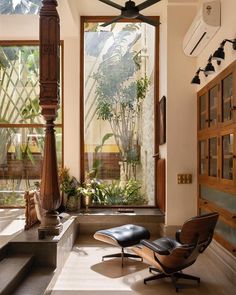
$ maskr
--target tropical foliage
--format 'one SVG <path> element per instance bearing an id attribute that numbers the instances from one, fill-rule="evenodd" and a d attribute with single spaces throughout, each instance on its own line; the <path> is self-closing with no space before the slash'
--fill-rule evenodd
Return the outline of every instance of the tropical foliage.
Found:
<path id="1" fill-rule="evenodd" d="M 143 205 L 147 204 L 147 200 L 144 195 L 141 191 L 141 186 L 139 182 L 135 180 L 129 180 L 123 187 L 117 182 L 113 181 L 112 183 L 101 182 L 103 181 L 93 178 L 92 180 L 88 178 L 85 182 L 82 187 L 79 187 L 79 192 L 83 195 L 89 195 L 92 199 L 92 205 L 106 205 L 110 206 L 115 205 L 133 205 L 131 206 L 139 205 Z"/>
<path id="2" fill-rule="evenodd" d="M 42 4 L 42 0 L 1 0 L 0 3 L 0 14 L 38 14 L 39 12 L 39 10 Z"/>
<path id="3" fill-rule="evenodd" d="M 135 166 L 139 161 L 139 145 L 138 126 L 140 117 L 142 102 L 146 95 L 150 82 L 146 75 L 141 76 L 141 53 L 134 50 L 134 46 L 140 37 L 139 26 L 136 24 L 132 25 L 128 24 L 119 34 L 114 34 L 114 41 L 103 56 L 103 60 L 100 64 L 98 70 L 92 75 L 96 82 L 97 108 L 96 114 L 98 119 L 108 121 L 114 136 L 120 155 L 121 161 L 125 162 L 129 166 Z M 130 179 L 129 169 L 124 169 L 126 180 Z"/>

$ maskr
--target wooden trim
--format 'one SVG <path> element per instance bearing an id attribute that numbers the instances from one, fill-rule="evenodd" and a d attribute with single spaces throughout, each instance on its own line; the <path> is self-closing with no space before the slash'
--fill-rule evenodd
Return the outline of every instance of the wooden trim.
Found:
<path id="1" fill-rule="evenodd" d="M 39 47 L 39 40 L 0 40 L 0 46 L 6 46 L 4 47 L 10 46 L 8 47 L 13 46 L 26 46 L 35 45 L 33 46 L 38 45 Z"/>
<path id="2" fill-rule="evenodd" d="M 55 128 L 61 128 L 62 130 L 62 167 L 64 164 L 64 40 L 60 40 L 61 50 L 61 100 L 62 122 L 59 124 L 55 124 Z M 6 46 L 4 47 L 11 46 L 35 46 L 40 45 L 39 40 L 0 40 L 0 46 Z M 0 128 L 45 128 L 45 124 L 4 124 L 0 123 Z M 22 206 L 0 206 L 0 208 L 25 208 Z"/>
<path id="3" fill-rule="evenodd" d="M 0 127 L 3 128 L 35 128 L 33 127 L 38 128 L 45 128 L 45 124 L 1 124 L 0 122 Z M 55 128 L 61 127 L 64 125 L 62 124 L 55 124 Z"/>
<path id="4" fill-rule="evenodd" d="M 111 15 L 109 16 L 81 16 L 81 24 L 85 22 L 97 23 L 98 22 L 105 22 L 109 21 L 118 15 Z M 136 19 L 125 19 L 125 18 L 118 21 L 116 22 L 129 22 L 134 23 L 139 22 L 139 23 L 144 21 Z M 155 21 L 159 21 L 160 17 L 158 16 L 149 16 L 147 17 Z M 159 26 L 157 26 L 157 27 L 159 31 Z"/>
<path id="5" fill-rule="evenodd" d="M 55 128 L 60 127 L 62 128 L 62 167 L 64 167 L 64 40 L 62 40 L 60 41 L 61 45 L 61 96 L 62 94 L 61 101 L 61 117 L 62 123 L 60 124 L 56 124 L 55 122 Z"/>
<path id="6" fill-rule="evenodd" d="M 80 98 L 80 174 L 81 182 L 83 182 L 85 177 L 84 174 L 84 105 L 83 101 L 84 93 L 84 22 L 105 22 L 111 20 L 115 16 L 81 16 L 80 37 Z M 155 154 L 159 154 L 159 135 L 158 137 L 159 131 L 159 99 L 159 51 L 160 37 L 159 26 L 157 26 L 155 32 L 155 55 L 154 78 L 154 127 L 155 131 L 154 132 L 154 143 L 155 147 L 154 148 Z M 155 208 L 157 205 L 157 195 L 158 191 L 157 182 L 158 175 L 157 174 L 157 164 L 158 158 L 155 158 L 154 173 L 154 179 L 155 187 L 154 186 L 155 193 Z M 141 20 L 133 19 L 132 20 L 128 19 L 123 19 L 119 22 L 142 22 Z M 159 21 L 160 17 L 158 16 L 148 16 L 154 20 Z"/>
<path id="7" fill-rule="evenodd" d="M 212 202 L 211 202 L 207 200 L 202 197 L 202 198 L 199 199 L 200 207 L 204 209 L 206 209 L 209 211 L 213 211 L 211 212 L 217 211 L 220 215 L 220 219 L 225 223 L 232 227 L 236 228 L 236 213 L 233 213 L 221 207 L 220 207 Z"/>
<path id="8" fill-rule="evenodd" d="M 80 179 L 82 183 L 83 183 L 85 179 L 84 170 L 84 23 L 87 21 L 93 21 L 89 19 L 91 18 L 89 17 L 81 16 L 80 29 Z"/>
<path id="9" fill-rule="evenodd" d="M 160 116 L 159 103 L 160 98 L 159 95 L 159 76 L 160 72 L 159 65 L 160 54 L 159 50 L 160 38 L 160 33 L 159 26 L 157 26 L 155 32 L 155 52 L 154 79 L 154 154 L 159 154 L 159 144 L 160 136 L 159 138 L 160 131 L 160 127 L 159 123 L 160 121 L 159 114 Z M 158 172 L 158 166 L 159 156 L 154 158 L 155 159 L 154 168 L 154 186 L 155 202 L 155 206 L 158 206 L 158 196 L 160 195 L 165 199 L 165 187 L 163 191 L 158 185 L 163 179 L 164 183 L 164 187 L 165 185 L 165 175 L 164 177 L 159 175 Z M 159 16 L 155 18 L 152 18 L 158 22 L 159 22 L 160 17 Z M 165 213 L 165 200 L 164 201 L 163 208 L 161 208 Z M 164 163 L 164 174 L 165 172 L 165 161 Z M 166 102 L 166 109 L 167 107 L 167 100 Z M 160 182 L 159 178 L 161 178 Z"/>
<path id="10" fill-rule="evenodd" d="M 232 181 L 229 183 L 221 183 L 223 182 L 216 178 L 215 179 L 211 179 L 208 177 L 200 177 L 199 175 L 199 185 L 205 185 L 216 190 L 217 190 L 232 194 L 236 194 L 236 188 Z"/>

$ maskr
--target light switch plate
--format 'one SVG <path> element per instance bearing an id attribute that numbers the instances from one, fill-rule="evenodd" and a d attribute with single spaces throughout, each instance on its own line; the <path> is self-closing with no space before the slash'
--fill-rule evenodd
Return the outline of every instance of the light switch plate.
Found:
<path id="1" fill-rule="evenodd" d="M 192 174 L 178 174 L 177 176 L 177 180 L 178 184 L 191 184 L 192 182 Z"/>

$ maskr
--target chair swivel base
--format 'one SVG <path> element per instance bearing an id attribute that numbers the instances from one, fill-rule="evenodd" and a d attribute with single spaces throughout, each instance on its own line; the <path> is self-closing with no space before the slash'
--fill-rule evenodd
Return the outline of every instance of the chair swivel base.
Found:
<path id="1" fill-rule="evenodd" d="M 177 285 L 177 280 L 181 278 L 189 280 L 194 280 L 200 283 L 200 278 L 195 276 L 190 275 L 182 273 L 183 272 L 177 272 L 170 275 L 163 273 L 159 270 L 152 267 L 151 266 L 149 270 L 150 272 L 155 271 L 159 273 L 157 274 L 144 279 L 144 284 L 148 283 L 147 282 L 155 280 L 164 278 L 169 277 L 171 278 L 173 284 L 174 284 L 176 291 L 177 292 L 178 292 L 180 288 L 178 284 Z"/>
<path id="2" fill-rule="evenodd" d="M 121 258 L 122 268 L 124 264 L 124 259 L 125 257 L 130 258 L 137 258 L 141 259 L 142 262 L 143 260 L 143 258 L 137 255 L 129 253 L 125 253 L 124 250 L 124 248 L 122 248 L 120 253 L 112 254 L 103 256 L 102 259 L 103 262 L 104 260 L 104 258 L 117 258 L 121 257 L 122 259 Z"/>

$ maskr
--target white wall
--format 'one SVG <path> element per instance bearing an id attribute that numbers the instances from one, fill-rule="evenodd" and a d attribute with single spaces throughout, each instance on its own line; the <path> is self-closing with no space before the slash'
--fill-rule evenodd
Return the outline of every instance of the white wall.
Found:
<path id="1" fill-rule="evenodd" d="M 221 0 L 221 26 L 219 30 L 207 46 L 203 51 L 197 58 L 197 64 L 196 71 L 200 67 L 205 67 L 208 59 L 210 55 L 214 53 L 214 52 L 219 46 L 221 42 L 225 39 L 236 39 L 236 18 L 235 14 L 236 8 L 236 0 Z M 236 50 L 233 51 L 232 44 L 226 42 L 225 49 L 225 59 L 219 67 L 213 60 L 213 63 L 216 71 L 215 74 L 205 77 L 203 73 L 200 74 L 201 84 L 200 86 L 195 86 L 198 91 L 206 84 L 210 81 L 231 63 L 236 59 Z M 194 73 L 191 75 L 194 76 Z"/>
<path id="2" fill-rule="evenodd" d="M 185 56 L 182 49 L 183 38 L 196 13 L 196 6 L 192 5 L 172 5 L 168 5 L 167 19 L 168 17 L 167 42 L 167 134 L 167 182 L 166 225 L 180 225 L 188 218 L 197 213 L 196 168 L 196 102 L 194 90 L 190 82 L 189 74 L 195 69 L 196 63 L 195 59 Z M 177 173 L 188 173 L 193 174 L 193 184 L 177 184 Z"/>

